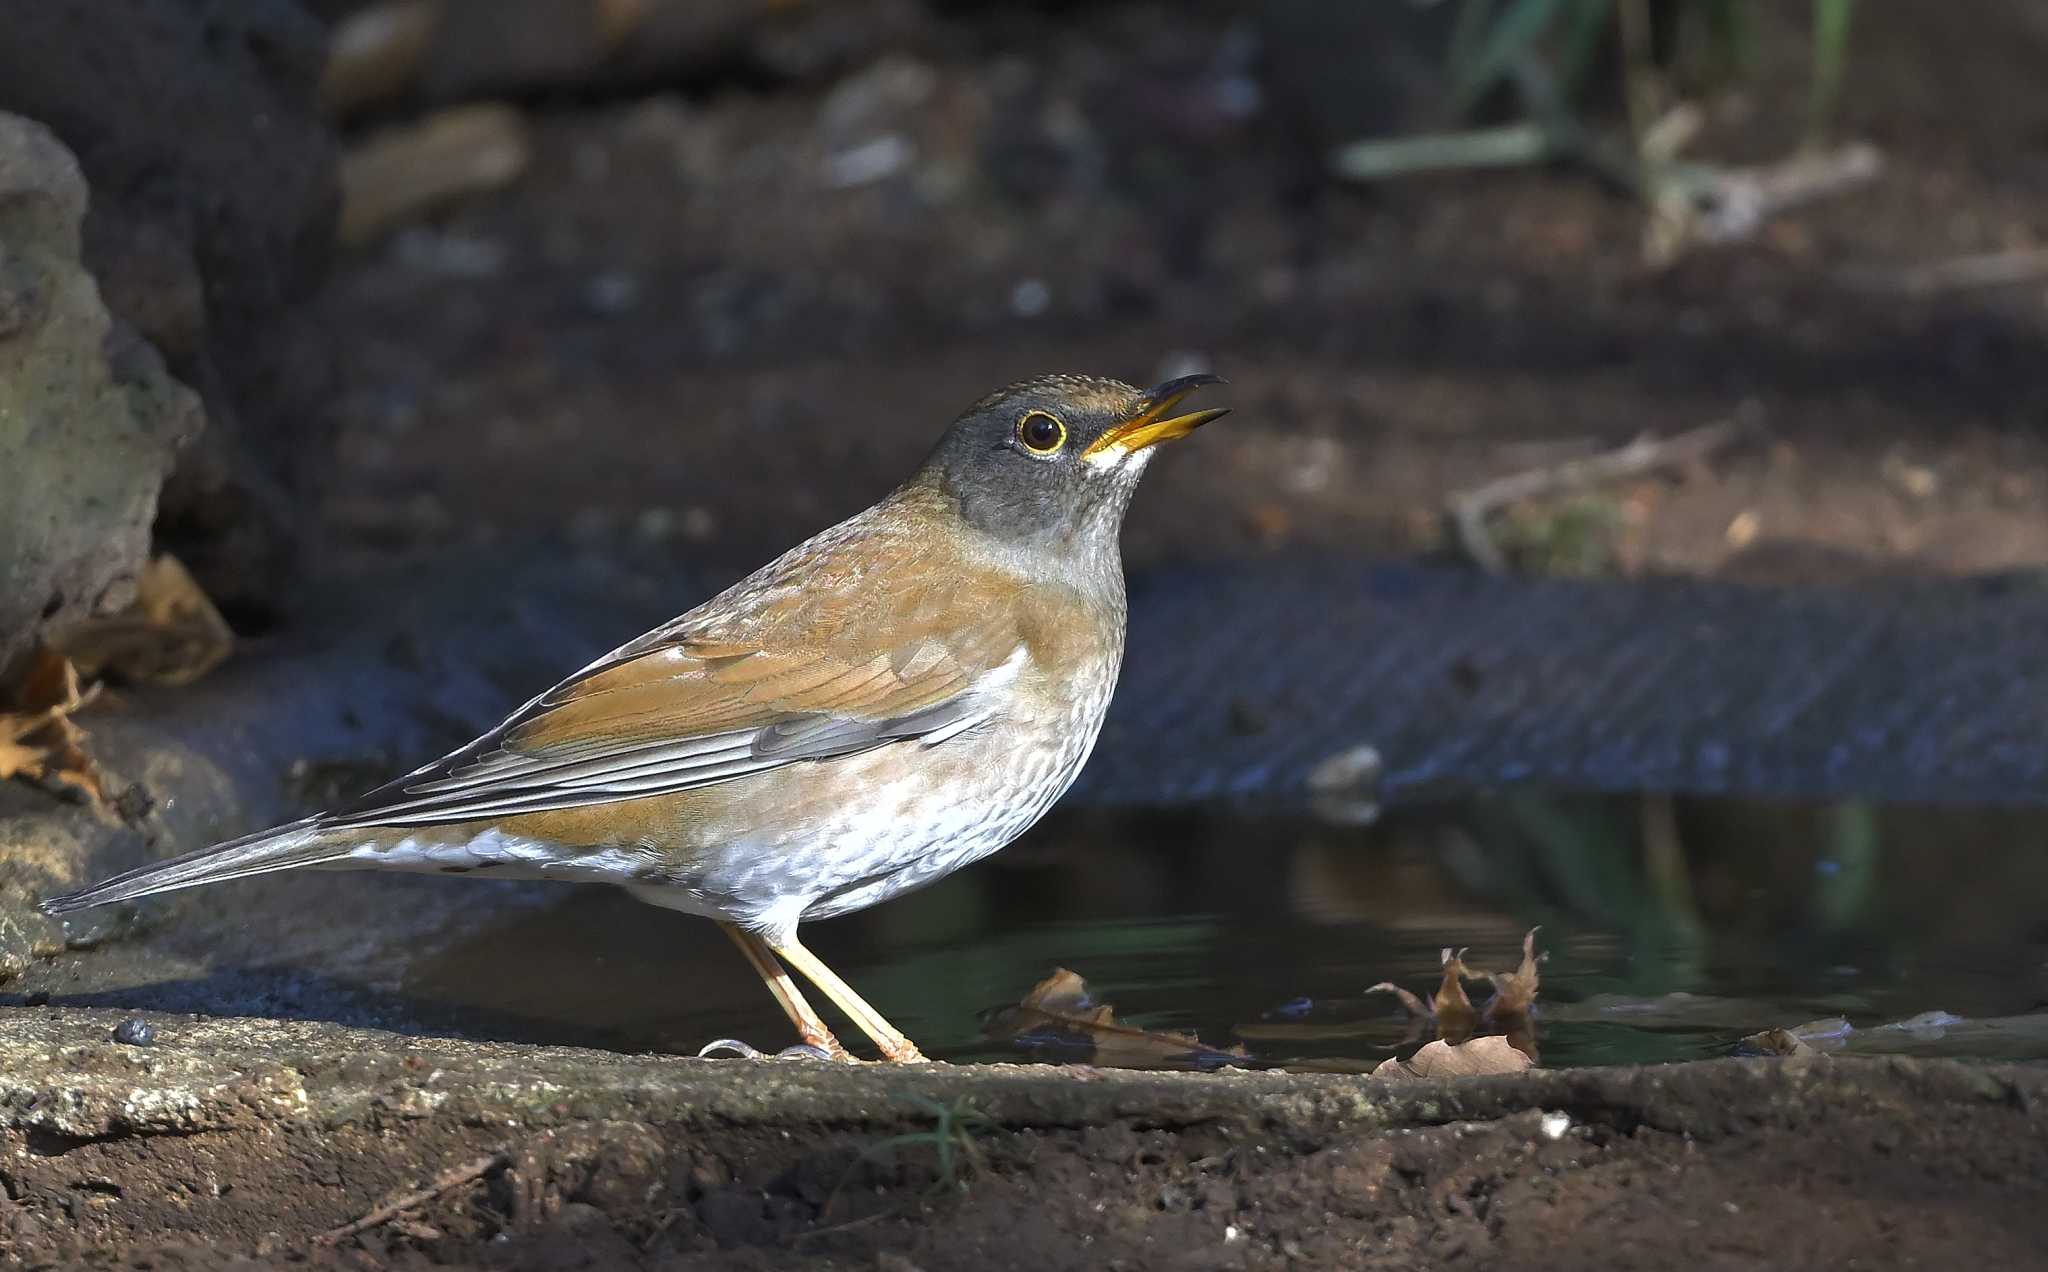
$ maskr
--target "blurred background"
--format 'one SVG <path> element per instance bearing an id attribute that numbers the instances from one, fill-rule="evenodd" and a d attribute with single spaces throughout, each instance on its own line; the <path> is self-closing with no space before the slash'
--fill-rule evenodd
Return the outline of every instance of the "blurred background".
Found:
<path id="1" fill-rule="evenodd" d="M 1753 1030 L 1846 1012 L 1876 1023 L 1934 1009 L 2019 1018 L 2048 999 L 2043 820 L 2042 738 L 2040 613 L 2048 606 L 2048 11 L 2030 0 L 1939 6 L 1791 0 L 1270 0 L 1266 3 L 975 3 L 970 0 L 164 0 L 124 5 L 0 3 L 0 110 L 41 121 L 79 166 L 19 138 L 0 150 L 0 356 L 53 371 L 0 387 L 76 417 L 60 446 L 0 433 L 18 465 L 10 516 L 75 532 L 12 563 L 0 660 L 126 604 L 149 553 L 172 553 L 255 657 L 355 619 L 438 568 L 517 594 L 527 563 L 631 562 L 648 616 L 670 613 L 892 487 L 957 411 L 1001 383 L 1058 369 L 1146 382 L 1203 368 L 1228 376 L 1232 418 L 1156 468 L 1125 535 L 1141 623 L 1147 578 L 1215 568 L 1249 578 L 1315 561 L 1386 563 L 1501 597 L 1499 633 L 1469 629 L 1423 585 L 1397 617 L 1405 640 L 1478 651 L 1443 672 L 1460 695 L 1482 695 L 1496 640 L 1552 641 L 1514 614 L 1613 614 L 1554 638 L 1576 649 L 1677 649 L 1701 629 L 1691 598 L 1710 595 L 1721 641 L 1765 665 L 1790 633 L 1824 646 L 1803 675 L 1902 712 L 2001 706 L 2014 733 L 1925 736 L 1909 805 L 1881 772 L 1828 758 L 1856 729 L 1818 720 L 1812 771 L 1698 782 L 1622 752 L 1591 794 L 1473 777 L 1319 817 L 1200 806 L 1056 818 L 1004 855 L 925 894 L 821 930 L 817 945 L 912 1033 L 950 1054 L 1009 1054 L 975 1023 L 1066 962 L 1139 1017 L 1225 1044 L 1246 1020 L 1382 1017 L 1357 995 L 1382 978 L 1427 990 L 1446 944 L 1506 967 L 1531 924 L 1546 924 L 1551 997 L 1588 1006 L 1565 1060 L 1706 1054 Z M 640 1021 L 674 959 L 726 960 L 716 935 L 602 894 L 512 892 L 504 920 L 424 948 L 396 937 L 343 975 L 381 1000 L 505 1035 L 677 1047 L 779 1028 L 750 985 Z M 237 994 L 212 968 L 319 961 L 215 932 L 159 939 L 162 1006 L 211 1007 Z M 559 943 L 565 968 L 607 958 L 651 982 L 502 985 L 488 958 L 509 939 Z M 1617 1035 L 1596 1004 L 1677 993 L 1737 1002 Z M 1585 721 L 1642 711 L 1657 687 L 1552 680 Z M 80 268 L 96 282 L 113 338 L 67 333 L 57 301 Z M 1723 765 L 1793 727 L 1748 716 L 1719 736 Z M 303 980 L 270 981 L 269 1006 L 346 1015 Z M 1362 707 L 1372 771 L 1420 772 Z M 1967 599 L 1970 681 L 1934 690 Z M 1595 748 L 1598 730 L 1544 743 L 1542 706 L 1517 708 L 1531 750 Z M 448 638 L 427 625 L 384 647 L 399 667 Z M 1231 705 L 1236 735 L 1286 724 L 1285 708 Z M 1843 640 L 1781 600 L 1829 596 Z M 1712 696 L 1697 685 L 1654 708 L 1681 718 Z M 1341 632 L 1362 667 L 1387 628 Z M 1416 748 L 1469 749 L 1453 718 Z M 1140 720 L 1104 744 L 1151 745 Z M 1267 625 L 1316 628 L 1313 605 Z"/>

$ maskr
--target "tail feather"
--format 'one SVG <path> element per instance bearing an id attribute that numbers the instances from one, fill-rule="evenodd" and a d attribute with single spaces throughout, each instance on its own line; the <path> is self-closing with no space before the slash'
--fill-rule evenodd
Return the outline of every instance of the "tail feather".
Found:
<path id="1" fill-rule="evenodd" d="M 42 912 L 53 915 L 197 886 L 323 863 L 348 856 L 352 845 L 336 841 L 311 819 L 259 832 L 115 875 L 81 890 L 48 898 L 38 904 Z"/>

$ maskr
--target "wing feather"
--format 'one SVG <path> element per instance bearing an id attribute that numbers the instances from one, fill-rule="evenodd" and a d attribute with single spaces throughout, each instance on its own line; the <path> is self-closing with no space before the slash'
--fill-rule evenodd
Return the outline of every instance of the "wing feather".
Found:
<path id="1" fill-rule="evenodd" d="M 489 734 L 320 821 L 327 826 L 403 826 L 484 820 L 691 789 L 792 764 L 850 754 L 895 741 L 926 738 L 937 744 L 989 718 L 993 687 L 1013 677 L 1027 654 L 1029 586 L 996 573 L 965 574 L 948 555 L 943 536 L 909 535 L 884 525 L 880 537 L 898 534 L 892 549 L 879 547 L 874 531 L 847 535 L 845 522 L 675 621 L 620 648 L 528 703 Z M 880 572 L 866 559 L 880 550 L 892 568 Z"/>

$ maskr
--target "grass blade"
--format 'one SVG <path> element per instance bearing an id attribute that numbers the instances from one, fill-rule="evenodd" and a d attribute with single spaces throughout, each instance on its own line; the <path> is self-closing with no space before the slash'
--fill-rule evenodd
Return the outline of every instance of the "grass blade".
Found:
<path id="1" fill-rule="evenodd" d="M 1477 51 L 1465 65 L 1453 68 L 1453 108 L 1459 115 L 1469 112 L 1507 73 L 1515 62 L 1530 52 L 1551 26 L 1565 0 L 1516 0 L 1490 27 Z"/>
<path id="2" fill-rule="evenodd" d="M 1751 21 L 1750 0 L 1702 0 L 1700 7 L 1702 17 L 1720 72 L 1731 79 L 1745 73 L 1754 65 L 1757 48 L 1754 26 Z"/>
<path id="3" fill-rule="evenodd" d="M 1609 28 L 1612 10 L 1608 0 L 1575 0 L 1565 17 L 1564 33 L 1559 48 L 1556 78 L 1561 94 L 1568 98 L 1576 98 L 1584 85 L 1603 37 Z"/>
<path id="4" fill-rule="evenodd" d="M 1840 92 L 1846 66 L 1847 42 L 1856 0 L 1814 0 L 1814 58 L 1812 93 L 1809 104 L 1807 126 L 1808 145 L 1818 144 L 1823 138 Z"/>

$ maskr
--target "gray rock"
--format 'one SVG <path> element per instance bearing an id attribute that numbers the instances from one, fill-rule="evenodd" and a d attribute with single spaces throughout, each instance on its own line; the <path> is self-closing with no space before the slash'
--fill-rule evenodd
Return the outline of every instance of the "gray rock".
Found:
<path id="1" fill-rule="evenodd" d="M 125 1019 L 115 1026 L 111 1033 L 111 1040 L 117 1044 L 143 1047 L 156 1045 L 156 1032 L 154 1026 L 142 1017 L 137 1016 Z"/>
<path id="2" fill-rule="evenodd" d="M 88 193 L 76 161 L 47 129 L 31 121 L 0 114 L 0 471 L 8 475 L 0 485 L 0 668 L 50 627 L 126 602 L 148 549 L 159 489 L 179 446 L 199 430 L 201 419 L 196 397 L 168 376 L 150 348 L 113 322 L 79 256 Z"/>
<path id="3" fill-rule="evenodd" d="M 303 339 L 301 305 L 325 271 L 338 207 L 334 146 L 313 105 L 326 42 L 322 26 L 290 0 L 138 0 L 113 6 L 93 0 L 0 0 L 0 108 L 42 121 L 74 152 L 93 192 L 84 227 L 84 256 L 112 313 L 136 329 L 204 399 L 208 429 L 182 456 L 164 496 L 159 534 L 217 600 L 249 608 L 274 596 L 290 553 L 300 475 L 318 471 L 330 429 L 327 365 L 320 341 Z"/>

